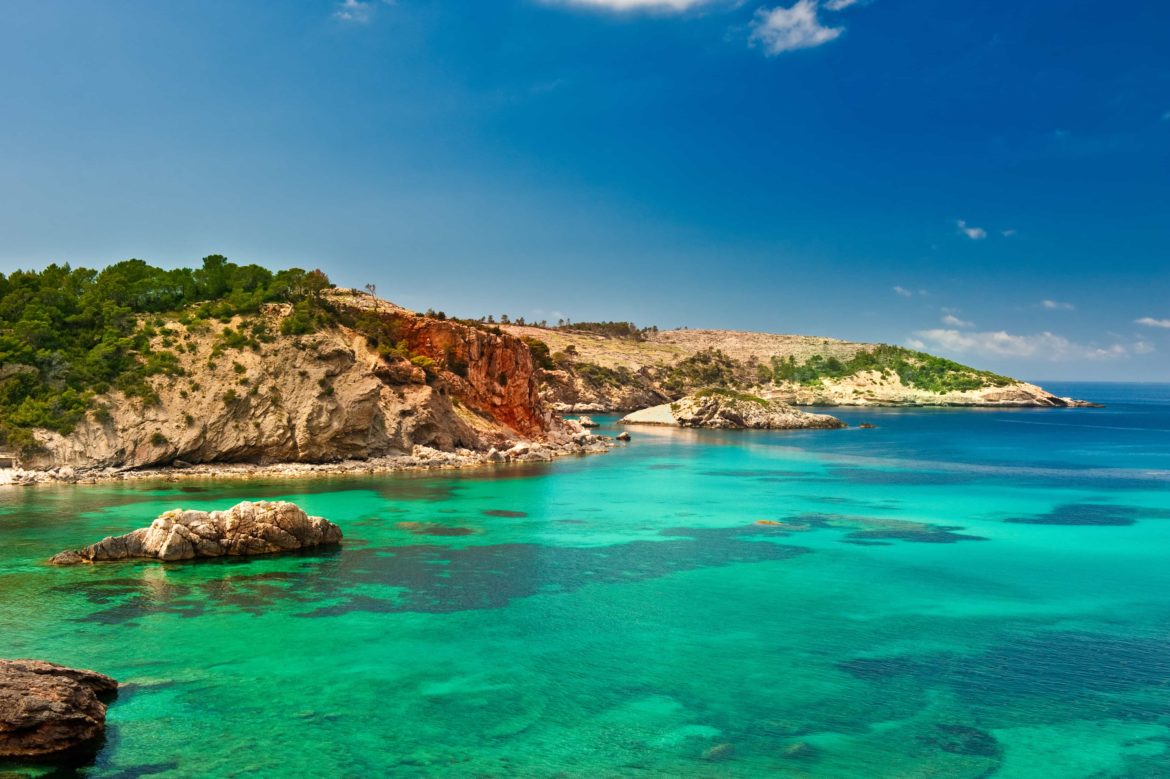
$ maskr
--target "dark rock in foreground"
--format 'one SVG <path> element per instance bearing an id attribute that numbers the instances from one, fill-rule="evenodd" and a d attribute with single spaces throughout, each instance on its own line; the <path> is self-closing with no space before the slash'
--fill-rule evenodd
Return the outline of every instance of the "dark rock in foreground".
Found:
<path id="1" fill-rule="evenodd" d="M 173 561 L 215 557 L 261 555 L 336 544 L 343 538 L 339 526 L 319 517 L 311 517 L 291 502 L 242 502 L 226 511 L 209 512 L 177 509 L 165 513 L 153 521 L 151 525 L 122 536 L 108 537 L 97 543 L 77 551 L 64 551 L 51 558 L 50 563 L 62 565 L 133 559 L 154 559 Z"/>
<path id="2" fill-rule="evenodd" d="M 0 660 L 0 758 L 43 758 L 91 745 L 104 733 L 106 705 L 101 698 L 113 697 L 119 685 L 114 679 L 92 671 L 75 669 L 36 660 Z"/>

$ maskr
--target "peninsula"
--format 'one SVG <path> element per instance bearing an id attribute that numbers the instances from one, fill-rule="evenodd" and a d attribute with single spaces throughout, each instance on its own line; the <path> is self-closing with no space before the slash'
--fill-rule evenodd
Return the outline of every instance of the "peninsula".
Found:
<path id="1" fill-rule="evenodd" d="M 137 259 L 121 262 L 98 271 L 59 265 L 0 276 L 0 457 L 0 482 L 124 478 L 160 470 L 208 475 L 451 467 L 606 451 L 613 441 L 560 418 L 560 413 L 638 411 L 706 391 L 738 393 L 783 410 L 792 426 L 823 426 L 783 405 L 924 405 L 1061 407 L 1081 404 L 1035 386 L 901 347 L 803 336 L 700 330 L 639 329 L 627 323 L 560 324 L 554 327 L 412 312 L 365 291 L 336 288 L 322 271 L 293 269 L 276 272 L 212 255 L 197 269 L 159 269 Z"/>

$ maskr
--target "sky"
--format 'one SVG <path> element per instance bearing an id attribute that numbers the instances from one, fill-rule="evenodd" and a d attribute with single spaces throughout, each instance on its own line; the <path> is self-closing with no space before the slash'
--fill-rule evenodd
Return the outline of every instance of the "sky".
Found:
<path id="1" fill-rule="evenodd" d="M 469 317 L 485 314 L 800 333 L 906 345 L 1026 379 L 1170 380 L 1170 4 L 1157 0 L 1109 4 L 1076 0 L 490 0 L 82 1 L 9 4 L 0 38 L 0 272 L 61 262 L 94 267 L 133 257 L 168 267 L 194 264 L 212 252 L 270 267 L 321 267 L 341 286 L 377 285 L 378 294 L 406 306 Z"/>

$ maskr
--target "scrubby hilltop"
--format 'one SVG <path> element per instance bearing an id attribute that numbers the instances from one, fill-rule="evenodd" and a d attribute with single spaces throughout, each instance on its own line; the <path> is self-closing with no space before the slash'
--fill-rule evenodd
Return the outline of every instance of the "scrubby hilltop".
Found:
<path id="1" fill-rule="evenodd" d="M 561 425 L 540 401 L 531 352 L 521 340 L 494 328 L 413 313 L 366 293 L 334 289 L 321 271 L 288 270 L 275 273 L 254 265 L 242 266 L 213 255 L 198 269 L 163 270 L 133 259 L 98 272 L 61 266 L 0 277 L 0 447 L 17 451 L 24 467 L 142 467 L 176 463 L 274 462 L 325 462 L 410 452 L 415 444 L 441 449 L 482 449 L 561 434 Z"/>
<path id="2" fill-rule="evenodd" d="M 764 398 L 799 405 L 915 405 L 1060 407 L 1080 402 L 1058 397 L 1037 386 L 916 351 L 890 345 L 857 343 L 818 337 L 715 330 L 674 330 L 640 329 L 628 323 L 587 323 L 550 328 L 509 324 L 503 329 L 525 340 L 538 358 L 542 396 L 554 409 L 564 412 L 628 411 L 675 400 L 695 390 L 712 387 L 747 391 Z"/>

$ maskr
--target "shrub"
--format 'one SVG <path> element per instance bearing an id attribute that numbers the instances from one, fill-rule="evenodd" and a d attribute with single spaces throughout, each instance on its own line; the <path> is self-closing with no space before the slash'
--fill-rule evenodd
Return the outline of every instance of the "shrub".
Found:
<path id="1" fill-rule="evenodd" d="M 533 337 L 527 336 L 522 339 L 528 347 L 533 357 L 534 362 L 539 368 L 547 370 L 554 370 L 556 367 L 551 355 L 549 346 L 544 342 Z"/>

